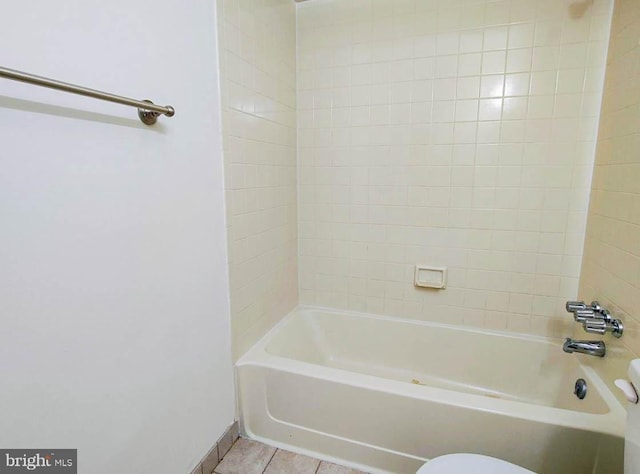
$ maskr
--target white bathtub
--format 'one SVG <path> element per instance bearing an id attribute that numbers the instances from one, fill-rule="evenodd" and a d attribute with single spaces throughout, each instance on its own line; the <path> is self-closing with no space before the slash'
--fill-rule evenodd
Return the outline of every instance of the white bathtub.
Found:
<path id="1" fill-rule="evenodd" d="M 312 308 L 300 308 L 289 315 L 237 362 L 236 366 L 241 426 L 247 436 L 299 452 L 345 464 L 372 473 L 413 473 L 431 457 L 456 452 L 480 453 L 504 459 L 539 473 L 590 473 L 613 474 L 622 473 L 625 410 L 594 371 L 580 362 L 584 355 L 564 354 L 559 340 L 466 329 L 430 323 Z M 584 378 L 588 384 L 587 397 L 580 401 L 572 392 L 577 378 Z"/>

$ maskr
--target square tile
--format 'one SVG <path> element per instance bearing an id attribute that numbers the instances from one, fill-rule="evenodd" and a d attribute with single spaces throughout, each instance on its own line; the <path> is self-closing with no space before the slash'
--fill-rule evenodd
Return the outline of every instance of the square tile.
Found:
<path id="1" fill-rule="evenodd" d="M 218 450 L 218 445 L 216 444 L 207 454 L 202 462 L 202 474 L 210 474 L 213 472 L 219 461 Z"/>
<path id="2" fill-rule="evenodd" d="M 262 474 L 264 470 L 271 460 L 276 450 L 275 448 L 266 445 L 255 441 L 243 438 L 239 438 L 238 440 L 223 458 L 215 470 L 215 474 Z"/>
<path id="3" fill-rule="evenodd" d="M 235 421 L 229 429 L 232 441 L 234 444 L 239 437 L 239 425 L 238 421 Z"/>
<path id="4" fill-rule="evenodd" d="M 231 448 L 233 445 L 236 439 L 229 428 L 217 442 L 218 450 L 218 456 L 221 460 Z"/>
<path id="5" fill-rule="evenodd" d="M 482 60 L 482 74 L 499 74 L 505 72 L 506 64 L 506 51 L 492 51 L 494 52 L 483 53 Z"/>
<path id="6" fill-rule="evenodd" d="M 200 464 L 194 468 L 195 469 L 191 471 L 191 474 L 202 474 L 202 465 Z"/>
<path id="7" fill-rule="evenodd" d="M 299 10 L 297 35 L 287 37 L 288 48 L 276 48 L 290 68 L 271 76 L 266 54 L 244 55 L 240 44 L 248 26 L 234 19 L 228 50 L 233 61 L 233 95 L 240 102 L 229 132 L 235 167 L 229 171 L 233 191 L 229 207 L 239 224 L 230 226 L 231 243 L 238 262 L 251 262 L 279 244 L 274 236 L 259 252 L 252 243 L 258 234 L 250 230 L 248 214 L 253 213 L 263 225 L 274 207 L 262 204 L 272 200 L 294 210 L 296 193 L 283 197 L 280 188 L 296 189 L 296 166 L 299 171 L 300 262 L 290 256 L 291 268 L 299 263 L 301 302 L 377 312 L 393 316 L 412 311 L 413 297 L 397 290 L 405 281 L 401 269 L 392 269 L 387 255 L 380 250 L 361 253 L 355 262 L 349 259 L 347 248 L 362 249 L 380 236 L 399 253 L 422 258 L 431 254 L 427 247 L 416 250 L 412 235 L 428 231 L 437 221 L 438 232 L 453 232 L 455 239 L 433 243 L 447 255 L 470 254 L 476 245 L 474 237 L 486 228 L 513 232 L 513 240 L 492 239 L 491 250 L 507 257 L 513 270 L 507 272 L 519 288 L 510 291 L 508 282 L 493 283 L 494 296 L 487 301 L 486 327 L 520 331 L 529 325 L 536 334 L 545 331 L 545 319 L 556 315 L 559 296 L 568 293 L 579 272 L 557 271 L 557 261 L 546 262 L 547 254 L 580 260 L 581 241 L 562 229 L 556 216 L 542 213 L 566 208 L 566 200 L 537 200 L 554 192 L 571 194 L 571 218 L 584 227 L 589 179 L 581 169 L 590 170 L 603 86 L 603 73 L 609 36 L 611 0 L 601 0 L 588 7 L 584 19 L 561 18 L 551 0 L 540 2 L 533 0 L 375 0 L 337 0 L 309 4 Z M 637 51 L 627 51 L 628 27 L 640 17 L 618 13 L 619 30 L 614 30 L 616 70 L 636 58 Z M 461 307 L 470 318 L 458 318 L 459 323 L 483 324 L 476 306 L 479 300 L 462 277 L 458 288 L 471 294 Z M 561 249 L 529 245 L 530 235 L 538 235 L 543 228 L 572 244 Z M 286 116 L 265 120 L 257 110 L 275 104 L 287 105 Z M 238 334 L 260 321 L 260 315 L 243 310 L 238 317 Z M 368 296 L 368 267 L 378 269 L 381 296 Z M 372 185 L 403 188 L 404 201 L 390 191 L 373 203 Z M 480 257 L 473 266 L 460 258 L 458 271 L 493 269 L 493 263 Z M 554 284 L 534 278 L 539 265 L 545 265 Z M 280 230 L 295 237 L 296 220 L 293 214 Z M 272 160 L 288 170 L 280 187 L 281 173 L 264 165 Z M 239 286 L 237 294 L 251 298 L 252 305 L 259 294 Z M 616 89 L 636 91 L 630 80 L 614 84 Z M 620 137 L 620 149 L 630 149 L 637 140 Z M 611 114 L 600 132 L 616 132 Z M 257 88 L 251 86 L 250 66 L 255 68 Z M 604 97 L 617 103 L 617 92 L 610 90 Z M 406 198 L 409 182 L 420 191 Z M 522 317 L 509 318 L 509 309 L 522 311 Z M 428 206 L 428 222 L 416 208 Z M 344 7 L 345 15 L 335 15 L 337 5 Z M 444 201 L 438 198 L 445 188 L 450 193 Z M 259 119 L 245 126 L 244 116 Z M 440 173 L 453 159 L 454 169 Z M 237 264 L 233 270 L 245 271 L 249 266 Z M 436 217 L 449 212 L 451 222 Z M 562 326 L 551 324 L 548 331 L 559 331 Z M 289 96 L 298 89 L 297 105 Z M 284 81 L 287 92 L 273 86 Z M 383 271 L 381 261 L 389 265 L 388 273 Z M 287 149 L 286 158 L 275 150 Z M 522 273 L 532 278 L 521 282 Z"/>
<path id="8" fill-rule="evenodd" d="M 481 82 L 481 88 L 480 92 L 482 97 L 499 97 L 503 96 L 504 90 L 504 75 L 491 75 L 482 77 Z"/>
<path id="9" fill-rule="evenodd" d="M 284 450 L 278 449 L 263 474 L 315 474 L 319 466 L 320 461 L 309 457 Z"/>

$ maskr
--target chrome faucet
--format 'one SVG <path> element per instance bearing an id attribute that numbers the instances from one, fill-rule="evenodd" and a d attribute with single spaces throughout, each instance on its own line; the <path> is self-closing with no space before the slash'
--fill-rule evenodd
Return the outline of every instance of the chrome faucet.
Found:
<path id="1" fill-rule="evenodd" d="M 569 353 L 577 352 L 594 356 L 600 357 L 604 357 L 606 353 L 606 347 L 604 342 L 598 341 L 574 340 L 570 338 L 566 338 L 565 342 L 563 345 L 563 351 Z"/>
<path id="2" fill-rule="evenodd" d="M 610 331 L 614 337 L 619 338 L 623 335 L 624 329 L 623 322 L 619 319 L 614 319 L 609 311 L 603 308 L 597 301 L 593 301 L 590 305 L 586 305 L 583 301 L 567 301 L 566 306 L 567 312 L 572 313 L 575 321 L 582 324 L 585 331 L 589 333 L 593 333 L 603 335 Z"/>

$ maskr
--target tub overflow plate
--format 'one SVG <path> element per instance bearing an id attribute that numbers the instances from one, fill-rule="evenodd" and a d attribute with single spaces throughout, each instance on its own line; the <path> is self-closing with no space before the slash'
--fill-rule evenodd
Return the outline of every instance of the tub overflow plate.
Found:
<path id="1" fill-rule="evenodd" d="M 581 400 L 585 398 L 587 393 L 587 382 L 583 379 L 581 378 L 575 381 L 574 394 Z"/>

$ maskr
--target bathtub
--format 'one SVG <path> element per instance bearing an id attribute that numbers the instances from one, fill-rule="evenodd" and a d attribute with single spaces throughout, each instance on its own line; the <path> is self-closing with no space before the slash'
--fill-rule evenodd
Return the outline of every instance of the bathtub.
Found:
<path id="1" fill-rule="evenodd" d="M 429 458 L 455 452 L 479 453 L 504 459 L 539 473 L 583 473 L 622 474 L 625 410 L 592 368 L 580 362 L 590 356 L 563 353 L 559 339 L 531 337 L 371 315 L 302 307 L 287 316 L 236 363 L 241 429 L 245 435 L 273 445 L 374 473 L 413 474 Z M 577 378 L 587 380 L 588 394 L 582 401 L 572 393 Z"/>

